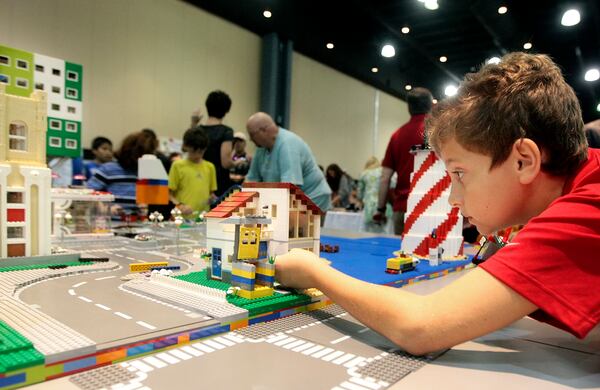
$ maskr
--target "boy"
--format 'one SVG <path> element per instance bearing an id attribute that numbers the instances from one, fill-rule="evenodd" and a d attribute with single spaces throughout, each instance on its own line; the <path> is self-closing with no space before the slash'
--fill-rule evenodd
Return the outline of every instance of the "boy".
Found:
<path id="1" fill-rule="evenodd" d="M 169 188 L 171 200 L 181 211 L 188 218 L 192 217 L 194 212 L 208 211 L 211 198 L 215 197 L 214 192 L 217 188 L 216 175 L 214 164 L 202 159 L 208 144 L 208 139 L 202 128 L 194 128 L 186 131 L 183 138 L 183 149 L 187 154 L 187 158 L 178 160 L 173 163 L 169 172 Z"/>
<path id="2" fill-rule="evenodd" d="M 450 201 L 484 235 L 515 224 L 526 224 L 513 241 L 482 264 L 453 283 L 428 296 L 418 296 L 405 291 L 358 281 L 323 264 L 311 253 L 296 250 L 277 258 L 276 271 L 280 283 L 295 287 L 316 287 L 362 322 L 384 335 L 409 352 L 419 354 L 450 347 L 504 327 L 526 315 L 549 323 L 582 338 L 600 322 L 600 151 L 587 148 L 580 109 L 574 92 L 565 82 L 559 69 L 547 56 L 514 53 L 505 56 L 499 64 L 488 64 L 477 73 L 467 75 L 458 94 L 437 105 L 426 126 L 431 144 L 444 162 L 452 180 Z"/>
<path id="3" fill-rule="evenodd" d="M 94 160 L 85 163 L 85 172 L 86 180 L 88 180 L 92 177 L 99 166 L 103 164 L 108 162 L 113 161 L 113 146 L 111 141 L 107 138 L 99 136 L 95 138 L 92 142 L 92 147 L 91 149 L 94 156 Z"/>

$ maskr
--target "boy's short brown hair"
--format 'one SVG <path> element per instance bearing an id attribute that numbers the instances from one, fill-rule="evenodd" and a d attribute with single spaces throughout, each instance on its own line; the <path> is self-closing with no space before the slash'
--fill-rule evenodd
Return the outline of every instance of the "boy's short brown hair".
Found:
<path id="1" fill-rule="evenodd" d="M 503 163 L 508 157 L 515 141 L 522 138 L 528 138 L 534 141 L 544 153 L 543 171 L 557 175 L 564 175 L 574 172 L 587 157 L 587 145 L 583 129 L 583 123 L 580 106 L 573 90 L 565 81 L 559 68 L 548 56 L 516 52 L 504 56 L 499 64 L 487 64 L 476 73 L 467 74 L 456 95 L 443 101 L 436 106 L 426 123 L 429 142 L 438 151 L 445 141 L 453 137 L 465 149 L 490 156 L 492 160 L 491 168 Z"/>

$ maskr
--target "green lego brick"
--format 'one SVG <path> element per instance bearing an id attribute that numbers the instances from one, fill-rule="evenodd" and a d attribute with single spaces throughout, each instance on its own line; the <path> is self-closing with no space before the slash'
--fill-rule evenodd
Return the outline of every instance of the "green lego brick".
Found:
<path id="1" fill-rule="evenodd" d="M 0 373 L 6 372 L 37 365 L 44 363 L 44 356 L 39 352 L 33 348 L 29 348 L 24 350 L 0 354 Z"/>
<path id="2" fill-rule="evenodd" d="M 309 296 L 302 294 L 281 294 L 276 292 L 274 295 L 250 300 L 245 298 L 235 296 L 233 297 L 228 297 L 228 302 L 249 311 L 249 316 L 254 316 L 260 314 L 292 307 L 302 305 L 308 304 L 312 301 Z"/>
<path id="3" fill-rule="evenodd" d="M 207 287 L 216 289 L 226 291 L 232 286 L 228 283 L 217 280 L 208 279 L 206 270 L 202 271 L 196 272 L 174 277 L 177 279 L 183 280 L 192 283 L 202 285 Z"/>
<path id="4" fill-rule="evenodd" d="M 82 101 L 82 82 L 83 70 L 81 65 L 65 61 L 65 98 L 78 101 Z M 67 93 L 68 89 L 76 90 L 75 95 L 71 95 Z"/>
<path id="5" fill-rule="evenodd" d="M 32 343 L 27 339 L 4 322 L 0 320 L 0 354 L 14 351 L 21 350 L 33 347 Z"/>
<path id="6" fill-rule="evenodd" d="M 33 90 L 33 80 L 34 58 L 33 53 L 0 45 L 0 55 L 4 57 L 8 60 L 8 64 L 0 63 L 0 74 L 8 78 L 8 83 L 6 87 L 6 93 L 8 94 L 29 97 Z M 25 82 L 26 86 L 17 84 L 19 82 Z M 26 65 L 23 67 L 19 65 Z"/>
<path id="7" fill-rule="evenodd" d="M 17 271 L 30 270 L 48 268 L 52 266 L 60 266 L 71 267 L 75 266 L 90 265 L 94 262 L 66 262 L 68 263 L 46 264 L 38 264 L 30 265 L 16 266 L 4 267 L 0 268 L 0 272 L 10 272 Z"/>

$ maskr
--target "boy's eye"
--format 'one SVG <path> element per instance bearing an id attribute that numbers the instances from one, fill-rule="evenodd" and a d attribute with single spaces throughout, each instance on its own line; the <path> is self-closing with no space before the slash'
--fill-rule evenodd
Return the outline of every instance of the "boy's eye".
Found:
<path id="1" fill-rule="evenodd" d="M 464 173 L 463 171 L 453 171 L 452 174 L 456 175 L 456 177 L 460 180 L 462 180 Z"/>

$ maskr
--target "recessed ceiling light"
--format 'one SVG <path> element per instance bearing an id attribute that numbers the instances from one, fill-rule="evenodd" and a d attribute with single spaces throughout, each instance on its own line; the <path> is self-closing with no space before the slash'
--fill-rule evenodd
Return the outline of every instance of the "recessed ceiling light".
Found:
<path id="1" fill-rule="evenodd" d="M 579 11 L 575 9 L 571 9 L 566 11 L 563 15 L 561 20 L 561 24 L 564 26 L 572 26 L 577 25 L 580 21 L 581 17 Z"/>
<path id="2" fill-rule="evenodd" d="M 447 62 L 447 57 L 445 56 L 441 56 L 439 59 L 439 61 L 443 63 Z"/>
<path id="3" fill-rule="evenodd" d="M 433 101 L 432 99 L 433 104 L 437 104 L 438 102 L 438 100 L 434 98 Z"/>
<path id="4" fill-rule="evenodd" d="M 457 87 L 454 85 L 447 85 L 445 88 L 444 92 L 446 96 L 452 96 L 456 95 L 457 91 Z"/>
<path id="5" fill-rule="evenodd" d="M 334 48 L 334 44 L 332 43 L 327 43 L 326 46 L 327 49 L 332 49 Z"/>
<path id="6" fill-rule="evenodd" d="M 502 60 L 498 57 L 494 56 L 495 57 L 492 57 L 486 61 L 489 64 L 497 64 Z"/>
<path id="7" fill-rule="evenodd" d="M 401 32 L 404 34 L 408 34 L 410 32 L 410 28 L 406 26 L 404 26 L 403 28 L 402 26 Z"/>
<path id="8" fill-rule="evenodd" d="M 426 8 L 430 10 L 437 10 L 439 7 L 437 0 L 425 0 L 424 3 L 425 8 Z"/>
<path id="9" fill-rule="evenodd" d="M 592 68 L 587 70 L 584 77 L 586 81 L 590 82 L 597 81 L 599 78 L 600 80 L 600 71 L 596 68 Z"/>
<path id="10" fill-rule="evenodd" d="M 506 6 L 500 6 L 497 11 L 499 14 L 503 14 L 507 13 L 508 9 Z"/>
<path id="11" fill-rule="evenodd" d="M 523 46 L 524 49 L 527 50 L 531 49 L 532 47 L 532 43 L 528 42 L 526 42 Z"/>
<path id="12" fill-rule="evenodd" d="M 371 72 L 376 73 L 378 72 L 378 68 L 376 67 L 372 67 L 371 70 Z"/>
<path id="13" fill-rule="evenodd" d="M 266 10 L 264 11 L 263 12 L 263 16 L 266 18 L 271 18 L 272 16 L 272 15 L 271 11 L 267 10 Z"/>
<path id="14" fill-rule="evenodd" d="M 412 87 L 410 84 L 407 84 L 405 87 L 406 90 L 409 91 L 413 88 Z"/>
<path id="15" fill-rule="evenodd" d="M 383 57 L 390 58 L 395 56 L 395 48 L 391 45 L 389 44 L 385 44 L 387 45 L 384 45 L 381 51 L 381 54 Z"/>

